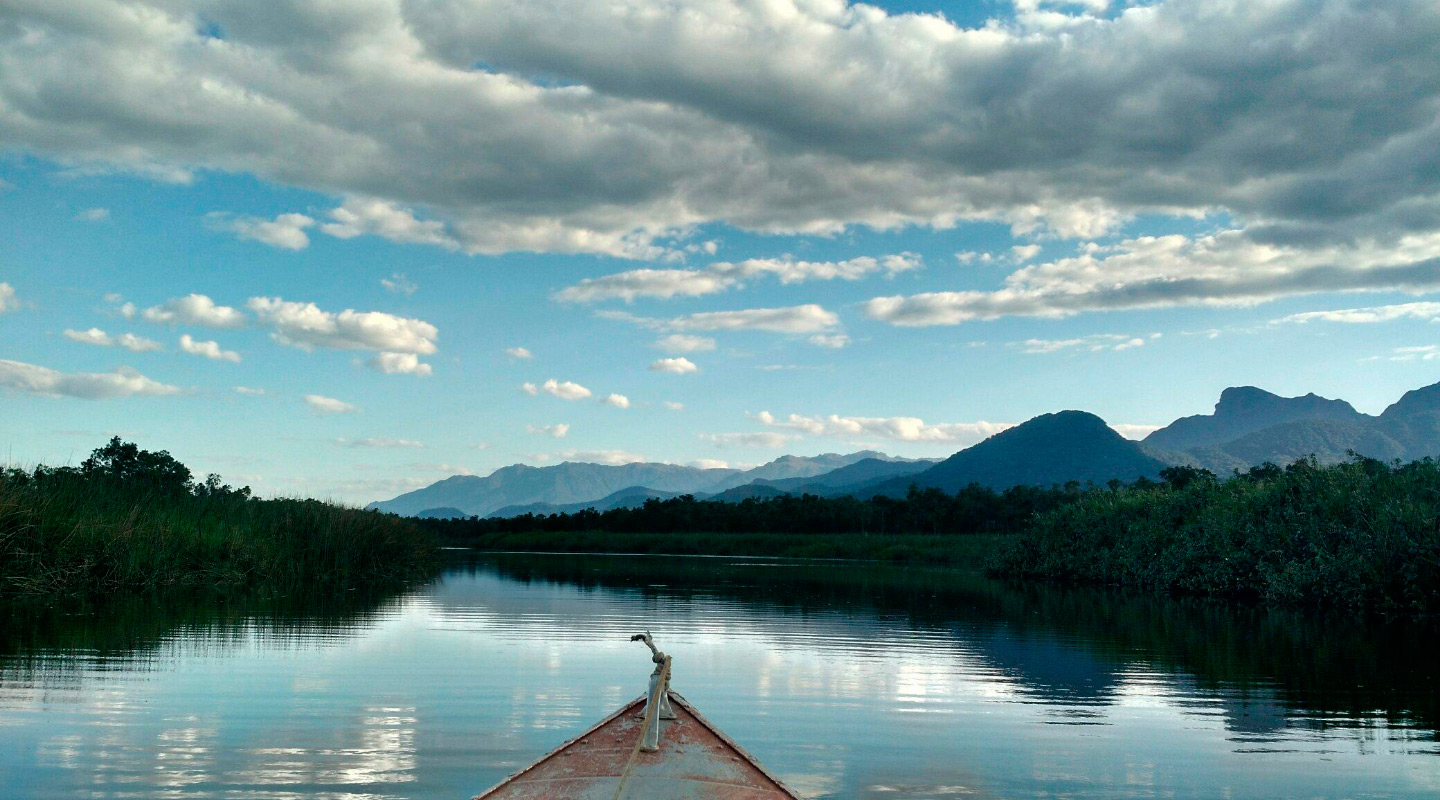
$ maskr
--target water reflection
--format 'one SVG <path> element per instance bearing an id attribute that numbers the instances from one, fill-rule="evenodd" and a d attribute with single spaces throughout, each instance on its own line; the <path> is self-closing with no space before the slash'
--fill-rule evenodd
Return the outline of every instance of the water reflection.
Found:
<path id="1" fill-rule="evenodd" d="M 649 664 L 626 638 L 641 626 L 650 628 L 676 658 L 676 687 L 800 791 L 814 797 L 1119 797 L 1432 796 L 1440 788 L 1432 625 L 1366 622 L 1040 586 L 1012 587 L 974 575 L 910 569 L 628 557 L 484 556 L 460 564 L 437 583 L 403 595 L 222 603 L 211 598 L 147 598 L 85 609 L 9 607 L 0 638 L 0 783 L 15 797 L 339 798 L 469 797 L 641 692 Z"/>

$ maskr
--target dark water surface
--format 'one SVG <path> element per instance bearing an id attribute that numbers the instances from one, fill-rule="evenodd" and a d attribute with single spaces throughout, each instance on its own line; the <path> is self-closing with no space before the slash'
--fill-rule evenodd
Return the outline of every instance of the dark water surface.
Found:
<path id="1" fill-rule="evenodd" d="M 87 609 L 0 608 L 0 798 L 469 798 L 642 692 L 650 665 L 645 650 L 626 637 L 646 627 L 675 659 L 675 688 L 796 789 L 812 798 L 1440 797 L 1437 631 L 1433 623 L 1381 623 L 1041 586 L 1018 587 L 963 573 L 889 567 L 648 557 L 496 555 L 468 558 L 431 585 L 395 596 L 229 603 L 210 598 L 131 599 Z"/>

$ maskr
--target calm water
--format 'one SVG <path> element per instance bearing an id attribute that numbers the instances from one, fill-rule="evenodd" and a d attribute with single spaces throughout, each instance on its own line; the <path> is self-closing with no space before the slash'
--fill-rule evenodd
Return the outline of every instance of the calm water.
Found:
<path id="1" fill-rule="evenodd" d="M 1387 625 L 1042 587 L 1016 588 L 972 575 L 909 569 L 636 557 L 488 556 L 459 565 L 434 584 L 398 597 L 346 597 L 336 603 L 232 604 L 176 598 L 120 602 L 89 610 L 0 608 L 0 796 L 7 798 L 469 798 L 642 692 L 650 663 L 628 634 L 647 627 L 675 660 L 675 688 L 800 792 L 814 798 L 1247 797 L 1440 797 L 1435 626 L 1415 623 Z"/>

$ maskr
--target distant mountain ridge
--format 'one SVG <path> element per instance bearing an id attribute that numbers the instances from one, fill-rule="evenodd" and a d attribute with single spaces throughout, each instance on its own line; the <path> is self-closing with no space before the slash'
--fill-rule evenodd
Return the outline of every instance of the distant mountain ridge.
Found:
<path id="1" fill-rule="evenodd" d="M 559 505 L 594 503 L 620 490 L 637 487 L 674 494 L 719 492 L 758 478 L 780 479 L 818 475 L 868 458 L 891 459 L 888 455 L 869 450 L 846 454 L 827 453 L 812 457 L 784 456 L 748 471 L 724 468 L 701 468 L 670 464 L 645 462 L 617 465 L 570 462 L 544 467 L 514 465 L 501 468 L 486 476 L 453 476 L 426 487 L 387 500 L 371 503 L 366 508 L 407 515 L 438 508 L 457 509 L 467 515 L 487 516 L 503 508 L 536 504 Z"/>
<path id="2" fill-rule="evenodd" d="M 370 507 L 402 514 L 441 516 L 572 512 L 586 508 L 607 509 L 639 505 L 647 499 L 687 494 L 726 501 L 806 493 L 824 496 L 903 496 L 912 485 L 954 493 L 972 482 L 1000 490 L 1019 485 L 1049 486 L 1074 481 L 1099 484 L 1155 477 L 1168 465 L 1202 466 L 1222 476 L 1266 462 L 1282 464 L 1310 456 L 1327 463 L 1343 460 L 1352 452 L 1387 461 L 1440 457 L 1440 383 L 1409 391 L 1377 416 L 1362 414 L 1347 402 L 1311 394 L 1286 398 L 1249 385 L 1224 389 L 1212 413 L 1184 417 L 1150 434 L 1142 443 L 1124 439 L 1097 416 L 1080 410 L 1041 415 L 937 462 L 899 459 L 874 451 L 813 456 L 783 456 L 752 470 L 708 469 L 644 462 L 617 466 L 568 462 L 548 467 L 509 466 L 486 476 L 456 476 Z"/>

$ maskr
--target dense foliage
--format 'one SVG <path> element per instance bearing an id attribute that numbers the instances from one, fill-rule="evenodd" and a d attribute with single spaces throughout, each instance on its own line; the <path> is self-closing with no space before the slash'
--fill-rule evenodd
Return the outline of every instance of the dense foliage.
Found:
<path id="1" fill-rule="evenodd" d="M 178 586 L 265 586 L 275 588 L 343 586 L 420 574 L 434 552 L 429 538 L 409 520 L 307 500 L 259 500 L 246 488 L 233 489 L 214 474 L 196 482 L 189 469 L 165 452 L 146 451 L 116 438 L 77 467 L 0 470 L 0 592 L 32 594 Z"/>
<path id="2" fill-rule="evenodd" d="M 1269 464 L 1222 481 L 1202 470 L 1172 469 L 1165 484 L 1086 493 L 1075 502 L 1039 515 L 994 564 L 997 573 L 1122 584 L 1183 593 L 1248 597 L 1279 604 L 1309 604 L 1388 611 L 1434 612 L 1440 609 L 1440 464 L 1428 459 L 1399 466 L 1357 457 L 1346 463 L 1326 467 L 1305 459 L 1283 469 Z"/>

